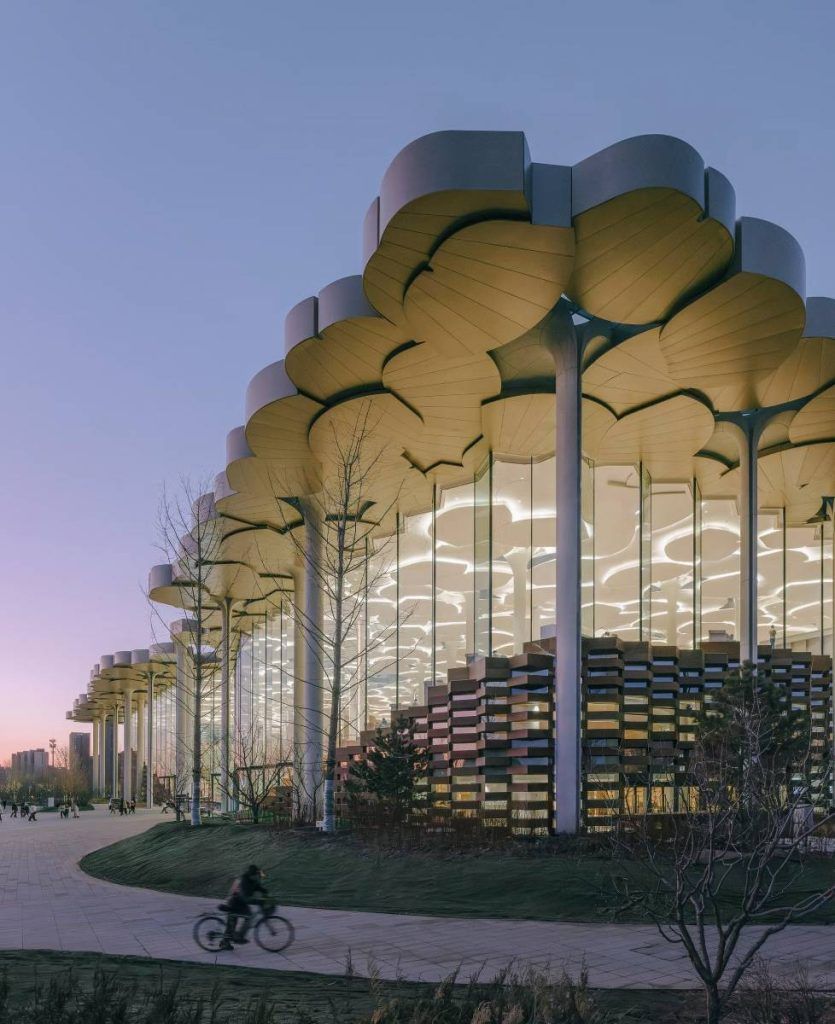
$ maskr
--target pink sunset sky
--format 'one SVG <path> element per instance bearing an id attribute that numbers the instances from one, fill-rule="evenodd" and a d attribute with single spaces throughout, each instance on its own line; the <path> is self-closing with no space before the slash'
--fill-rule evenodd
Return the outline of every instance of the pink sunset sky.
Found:
<path id="1" fill-rule="evenodd" d="M 242 421 L 244 389 L 251 375 L 282 354 L 282 320 L 287 309 L 331 280 L 360 270 L 360 222 L 389 161 L 411 138 L 443 128 L 524 130 L 535 160 L 569 164 L 630 134 L 660 132 L 682 136 L 735 183 L 739 211 L 781 222 L 800 240 L 808 259 L 808 294 L 835 294 L 831 240 L 835 235 L 835 152 L 833 35 L 835 10 L 824 2 L 678 5 L 645 1 L 566 5 L 534 0 L 519 7 L 486 0 L 408 5 L 374 2 L 284 5 L 270 1 L 124 4 L 19 1 L 4 5 L 0 21 L 0 335 L 4 454 L 2 631 L 5 655 L 0 664 L 0 761 L 19 748 L 67 742 L 67 711 L 101 653 L 146 646 L 154 638 L 143 588 L 149 567 L 159 560 L 154 526 L 161 489 L 185 474 L 202 479 L 223 469 L 225 432 Z"/>

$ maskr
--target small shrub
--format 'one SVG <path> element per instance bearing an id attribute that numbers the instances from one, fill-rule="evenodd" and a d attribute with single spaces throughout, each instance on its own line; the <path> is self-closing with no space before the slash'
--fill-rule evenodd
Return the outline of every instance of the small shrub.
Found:
<path id="1" fill-rule="evenodd" d="M 733 1000 L 728 1013 L 729 1024 L 835 1024 L 835 1008 L 830 1000 L 816 990 L 810 980 L 805 967 L 801 966 L 785 981 L 776 981 L 767 963 L 758 961 Z"/>

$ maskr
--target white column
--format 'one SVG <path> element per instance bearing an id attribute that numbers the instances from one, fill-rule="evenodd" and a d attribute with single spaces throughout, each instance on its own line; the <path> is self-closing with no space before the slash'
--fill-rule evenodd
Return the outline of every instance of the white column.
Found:
<path id="1" fill-rule="evenodd" d="M 308 812 L 314 817 L 318 816 L 322 803 L 322 764 L 325 734 L 323 706 L 324 679 L 322 641 L 323 619 L 322 584 L 321 580 L 323 543 L 321 514 L 314 502 L 303 502 L 302 509 L 305 521 L 304 591 L 302 682 L 302 721 L 303 733 L 302 756 L 303 796 L 307 803 Z"/>
<path id="2" fill-rule="evenodd" d="M 105 711 L 100 716 L 98 721 L 99 743 L 99 758 L 97 768 L 97 784 L 99 795 L 106 795 L 106 726 L 107 712 Z"/>
<path id="3" fill-rule="evenodd" d="M 91 768 L 91 776 L 92 790 L 94 794 L 98 793 L 98 742 L 99 738 L 98 725 L 98 718 L 94 717 L 92 721 L 91 740 L 91 751 L 92 755 Z"/>
<path id="4" fill-rule="evenodd" d="M 555 363 L 556 417 L 556 653 L 555 680 L 556 708 L 556 832 L 561 833 L 576 833 L 580 826 L 581 630 L 581 385 L 582 377 L 579 341 L 569 313 L 561 307 L 556 307 L 544 328 L 543 340 L 548 344 Z"/>
<path id="5" fill-rule="evenodd" d="M 230 700 L 231 688 L 230 684 L 231 672 L 231 615 L 233 602 L 231 598 L 225 597 L 221 606 L 221 697 L 220 720 L 220 783 L 221 791 L 220 800 L 222 812 L 228 813 L 231 807 L 231 776 L 230 772 L 231 758 L 231 711 Z"/>
<path id="6" fill-rule="evenodd" d="M 124 719 L 123 732 L 124 738 L 122 795 L 127 802 L 132 798 L 133 790 L 132 759 L 132 744 L 133 740 L 132 731 L 132 690 L 128 689 L 124 695 Z"/>
<path id="7" fill-rule="evenodd" d="M 111 794 L 114 797 L 118 797 L 119 793 L 118 752 L 118 703 L 113 705 L 112 716 L 112 761 Z"/>
<path id="8" fill-rule="evenodd" d="M 154 708 L 155 694 L 154 690 L 155 674 L 152 669 L 148 674 L 148 687 L 146 709 L 147 718 L 146 731 L 145 759 L 146 805 L 149 809 L 153 807 L 154 801 L 153 787 L 155 750 L 154 733 L 155 724 L 154 719 Z"/>
<path id="9" fill-rule="evenodd" d="M 145 707 L 146 697 L 145 693 L 138 693 L 136 697 L 136 761 L 134 767 L 134 798 L 140 798 L 142 783 L 145 776 L 146 737 L 145 732 Z"/>
<path id="10" fill-rule="evenodd" d="M 758 445 L 762 427 L 761 420 L 753 416 L 742 415 L 733 423 L 739 448 L 740 461 L 739 508 L 740 532 L 740 584 L 739 625 L 740 659 L 757 662 L 757 556 L 758 534 Z"/>
<path id="11" fill-rule="evenodd" d="M 191 791 L 191 758 L 190 754 L 193 735 L 193 705 L 192 682 L 189 661 L 190 660 L 184 637 L 175 641 L 176 665 L 175 700 L 175 798 Z"/>

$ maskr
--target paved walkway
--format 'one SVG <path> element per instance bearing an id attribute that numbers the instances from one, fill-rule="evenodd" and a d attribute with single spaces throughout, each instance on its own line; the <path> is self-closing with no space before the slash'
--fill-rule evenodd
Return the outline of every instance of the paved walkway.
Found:
<path id="1" fill-rule="evenodd" d="M 693 974 L 677 948 L 662 941 L 652 926 L 451 919 L 293 908 L 287 913 L 296 926 L 296 941 L 285 956 L 268 955 L 251 945 L 215 957 L 200 951 L 191 938 L 192 921 L 202 911 L 214 909 L 217 901 L 118 886 L 86 876 L 77 865 L 81 856 L 97 848 L 136 833 L 162 820 L 159 812 L 139 812 L 135 817 L 111 817 L 102 807 L 75 820 L 63 821 L 52 813 L 31 824 L 5 818 L 0 825 L 0 949 L 43 949 L 87 951 L 337 974 L 343 972 L 349 952 L 356 972 L 377 971 L 381 977 L 438 980 L 460 968 L 463 977 L 477 971 L 488 977 L 508 964 L 577 968 L 585 961 L 593 987 L 693 987 Z M 779 968 L 803 963 L 822 986 L 835 987 L 835 927 L 811 926 L 791 927 L 770 941 L 765 950 Z"/>

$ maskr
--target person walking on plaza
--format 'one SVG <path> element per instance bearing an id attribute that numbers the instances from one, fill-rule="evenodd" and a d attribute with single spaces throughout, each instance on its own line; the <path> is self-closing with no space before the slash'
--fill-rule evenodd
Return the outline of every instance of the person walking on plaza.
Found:
<path id="1" fill-rule="evenodd" d="M 11 807 L 11 818 L 17 818 L 18 814 L 18 810 L 16 802 L 13 801 Z"/>
<path id="2" fill-rule="evenodd" d="M 76 803 L 75 799 L 72 803 L 72 815 L 74 819 L 78 819 L 79 817 L 77 801 Z"/>
<path id="3" fill-rule="evenodd" d="M 36 821 L 36 814 L 38 809 L 36 805 L 32 805 L 29 809 L 28 820 L 30 822 Z"/>

